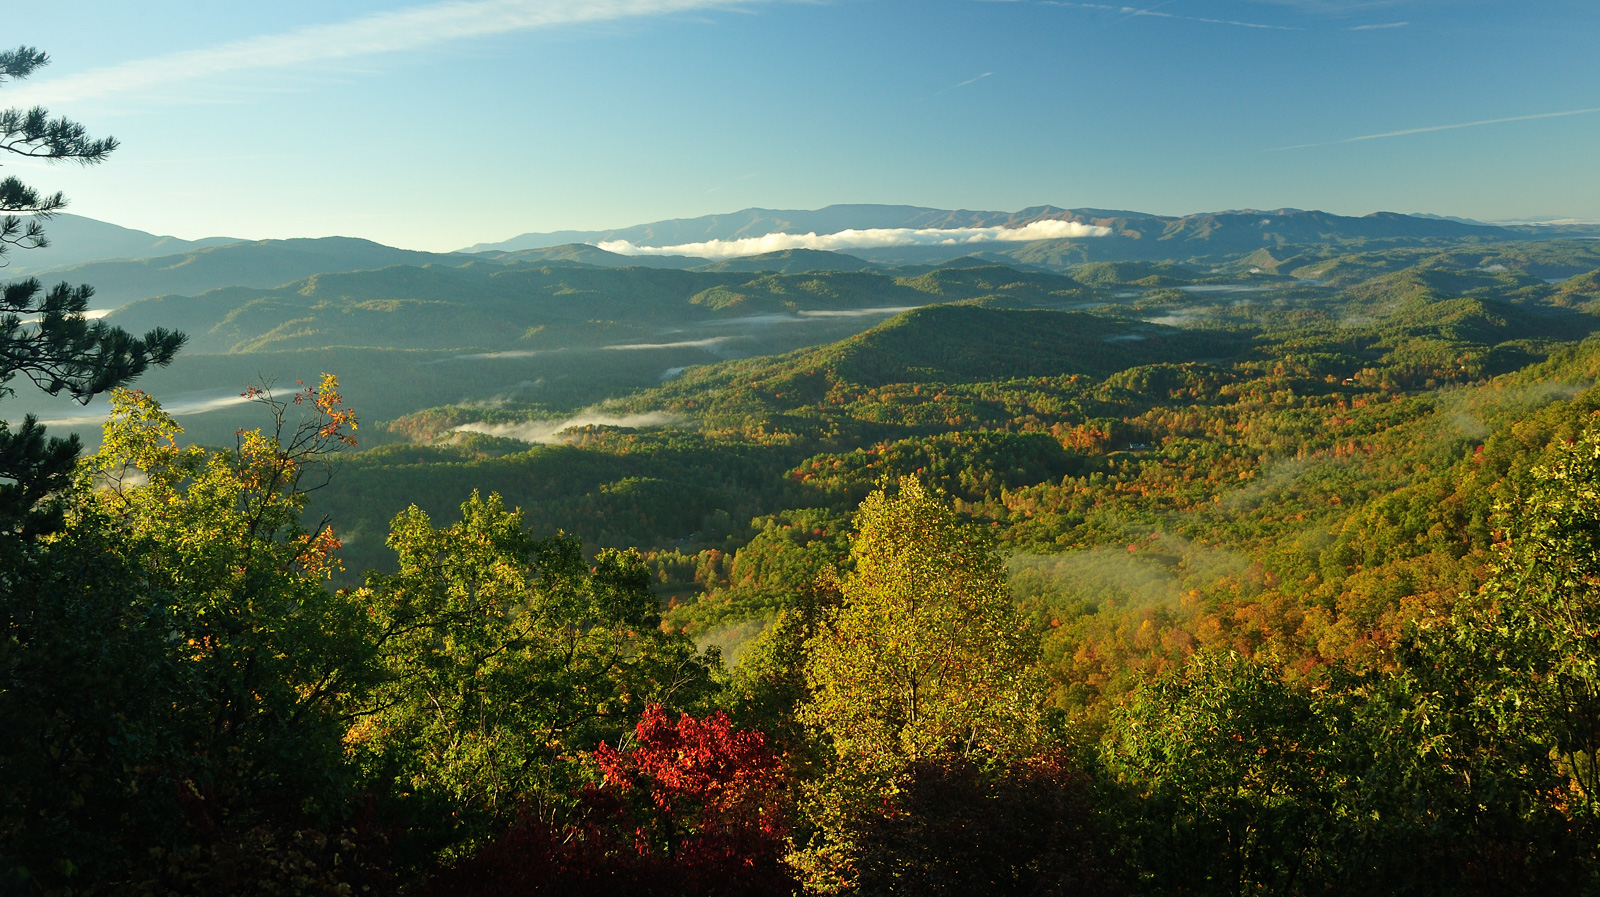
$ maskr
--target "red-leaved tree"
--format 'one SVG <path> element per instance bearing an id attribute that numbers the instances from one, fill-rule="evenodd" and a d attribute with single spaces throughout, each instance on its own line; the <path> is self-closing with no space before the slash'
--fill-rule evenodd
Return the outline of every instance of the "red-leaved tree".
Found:
<path id="1" fill-rule="evenodd" d="M 701 720 L 684 713 L 675 721 L 660 706 L 651 706 L 637 725 L 634 745 L 623 751 L 602 743 L 594 754 L 605 781 L 582 794 L 580 815 L 563 827 L 527 819 L 470 858 L 431 878 L 422 895 L 458 895 L 462 897 L 504 897 L 557 894 L 579 897 L 673 895 L 712 897 L 764 897 L 798 893 L 798 885 L 781 859 L 787 829 L 782 812 L 786 783 L 783 765 L 760 731 L 738 731 L 721 711 Z"/>
<path id="2" fill-rule="evenodd" d="M 630 804 L 637 823 L 634 832 L 637 850 L 643 855 L 659 855 L 697 876 L 758 875 L 765 880 L 782 868 L 779 861 L 786 831 L 779 804 L 784 783 L 783 767 L 762 732 L 736 731 L 726 714 L 719 712 L 701 721 L 685 713 L 675 722 L 658 706 L 649 707 L 636 728 L 636 745 L 625 753 L 602 744 L 594 755 L 606 777 L 606 786 Z"/>

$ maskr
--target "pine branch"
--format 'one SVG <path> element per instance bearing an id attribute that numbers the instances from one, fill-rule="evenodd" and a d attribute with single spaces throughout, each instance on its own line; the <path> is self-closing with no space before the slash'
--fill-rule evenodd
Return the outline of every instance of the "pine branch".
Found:
<path id="1" fill-rule="evenodd" d="M 97 139 L 89 137 L 84 126 L 63 117 L 51 119 L 43 107 L 36 106 L 26 111 L 14 108 L 0 112 L 0 149 L 29 158 L 53 160 L 71 160 L 86 164 L 94 164 L 103 161 L 119 144 L 114 137 Z"/>
<path id="2" fill-rule="evenodd" d="M 25 45 L 13 50 L 0 52 L 0 84 L 9 79 L 19 79 L 26 78 L 38 69 L 48 64 L 50 60 L 46 53 Z"/>

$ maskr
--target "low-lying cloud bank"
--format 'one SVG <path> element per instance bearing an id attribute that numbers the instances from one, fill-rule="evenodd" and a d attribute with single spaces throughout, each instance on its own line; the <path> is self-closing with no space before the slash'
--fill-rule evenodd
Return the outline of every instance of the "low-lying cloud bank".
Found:
<path id="1" fill-rule="evenodd" d="M 734 338 L 726 336 L 720 336 L 698 339 L 673 341 L 654 343 L 640 343 L 618 344 L 603 346 L 603 350 L 625 351 L 646 350 L 654 350 L 676 348 L 709 348 Z"/>
<path id="2" fill-rule="evenodd" d="M 203 413 L 247 403 L 253 400 L 232 391 L 220 393 L 216 391 L 198 391 L 178 394 L 168 397 L 162 403 L 163 410 L 176 417 Z M 111 409 L 109 402 L 96 402 L 97 407 L 82 414 L 50 418 L 38 421 L 40 425 L 60 427 L 77 427 L 102 424 L 108 417 Z"/>
<path id="3" fill-rule="evenodd" d="M 834 251 L 907 246 L 952 246 L 998 242 L 1029 242 L 1044 240 L 1108 236 L 1111 228 L 1061 220 L 1041 220 L 1019 227 L 927 228 L 896 228 L 852 229 L 824 235 L 778 233 L 732 240 L 714 240 L 657 247 L 636 245 L 626 240 L 606 241 L 595 244 L 602 250 L 624 255 L 680 255 L 714 259 L 748 256 L 793 249 Z"/>
<path id="4" fill-rule="evenodd" d="M 567 429 L 586 426 L 644 427 L 674 425 L 686 422 L 687 418 L 659 411 L 641 414 L 611 415 L 596 413 L 584 413 L 559 421 L 532 421 L 498 424 L 478 422 L 465 424 L 455 428 L 455 432 L 471 432 L 515 439 L 534 444 L 551 444 L 561 442 L 560 434 Z"/>

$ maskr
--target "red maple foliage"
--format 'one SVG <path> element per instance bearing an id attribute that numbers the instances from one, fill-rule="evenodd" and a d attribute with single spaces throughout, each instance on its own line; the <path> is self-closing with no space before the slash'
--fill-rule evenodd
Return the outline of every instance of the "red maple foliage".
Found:
<path id="1" fill-rule="evenodd" d="M 640 852 L 659 852 L 690 866 L 752 865 L 769 856 L 775 859 L 786 830 L 774 801 L 783 785 L 783 769 L 762 732 L 736 730 L 722 711 L 700 721 L 685 713 L 675 722 L 658 706 L 649 707 L 636 728 L 637 746 L 624 754 L 604 744 L 594 753 L 610 788 L 632 798 L 640 816 L 651 816 L 634 830 Z"/>
<path id="2" fill-rule="evenodd" d="M 684 713 L 675 721 L 658 706 L 651 706 L 637 725 L 634 746 L 624 752 L 603 743 L 593 755 L 606 779 L 581 795 L 582 813 L 563 827 L 526 819 L 472 857 L 433 877 L 421 894 L 469 897 L 523 897 L 548 893 L 586 897 L 680 895 L 703 897 L 750 897 L 798 893 L 798 886 L 781 860 L 787 828 L 781 812 L 785 780 L 783 765 L 761 732 L 737 730 L 721 711 L 702 720 Z"/>

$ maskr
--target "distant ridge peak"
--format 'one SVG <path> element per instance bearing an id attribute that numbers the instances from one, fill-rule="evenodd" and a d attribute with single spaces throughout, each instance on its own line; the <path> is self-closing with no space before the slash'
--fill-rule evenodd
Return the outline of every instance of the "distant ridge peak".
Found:
<path id="1" fill-rule="evenodd" d="M 1356 217 L 1290 207 L 1265 210 L 1246 208 L 1172 216 L 1135 211 L 1088 208 L 1069 209 L 1047 204 L 1028 207 L 1013 212 L 963 209 L 947 210 L 907 205 L 867 204 L 835 204 L 814 210 L 790 210 L 755 207 L 692 218 L 677 218 L 609 230 L 527 233 L 499 243 L 480 243 L 462 250 L 469 253 L 512 252 L 582 243 L 625 242 L 640 246 L 670 246 L 719 240 L 728 241 L 779 233 L 802 234 L 830 234 L 848 230 L 889 229 L 934 229 L 1016 227 L 1051 219 L 1092 223 L 1150 221 L 1183 229 L 1188 223 L 1244 216 L 1290 220 L 1300 218 L 1326 223 L 1394 221 L 1401 220 L 1419 225 L 1436 224 L 1473 227 L 1494 227 L 1480 222 L 1436 216 L 1412 215 L 1383 211 Z M 1360 231 L 1362 226 L 1351 224 L 1353 231 Z"/>

